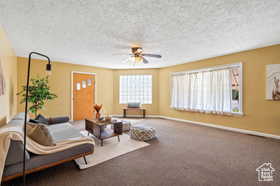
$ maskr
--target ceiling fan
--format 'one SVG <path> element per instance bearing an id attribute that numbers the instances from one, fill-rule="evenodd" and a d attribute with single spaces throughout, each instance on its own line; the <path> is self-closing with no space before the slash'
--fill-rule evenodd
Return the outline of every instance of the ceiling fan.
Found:
<path id="1" fill-rule="evenodd" d="M 142 63 L 146 64 L 150 62 L 144 57 L 160 58 L 163 56 L 159 54 L 155 54 L 145 53 L 143 52 L 143 48 L 139 46 L 132 46 L 131 48 L 131 52 L 133 53 L 129 54 L 131 56 L 125 61 L 130 61 L 136 63 Z"/>

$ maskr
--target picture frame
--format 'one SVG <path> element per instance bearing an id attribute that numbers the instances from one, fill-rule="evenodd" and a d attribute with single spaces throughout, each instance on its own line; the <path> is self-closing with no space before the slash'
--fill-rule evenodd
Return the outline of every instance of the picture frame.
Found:
<path id="1" fill-rule="evenodd" d="M 280 64 L 268 64 L 270 65 L 266 65 L 266 98 L 267 100 L 280 101 Z"/>

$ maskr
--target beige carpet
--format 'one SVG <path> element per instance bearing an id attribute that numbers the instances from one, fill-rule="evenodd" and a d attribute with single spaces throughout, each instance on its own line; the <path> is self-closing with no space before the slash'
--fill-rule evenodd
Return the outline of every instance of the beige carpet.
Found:
<path id="1" fill-rule="evenodd" d="M 148 143 L 134 140 L 130 139 L 129 135 L 125 134 L 124 134 L 120 136 L 120 142 L 118 142 L 117 137 L 112 138 L 105 140 L 103 146 L 100 146 L 100 144 L 96 143 L 95 149 L 94 153 L 88 156 L 86 156 L 87 163 L 86 165 L 83 158 L 76 159 L 75 161 L 80 169 L 85 169 L 89 167 L 94 166 L 101 163 L 109 160 L 119 156 L 141 148 L 145 147 L 149 145 Z"/>

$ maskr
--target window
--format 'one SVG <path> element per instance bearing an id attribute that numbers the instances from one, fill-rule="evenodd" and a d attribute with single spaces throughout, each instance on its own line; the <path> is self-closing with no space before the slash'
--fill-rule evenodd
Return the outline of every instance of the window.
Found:
<path id="1" fill-rule="evenodd" d="M 130 102 L 138 102 L 142 104 L 152 104 L 152 75 L 121 75 L 120 78 L 119 92 L 120 98 L 119 96 L 120 104 L 126 104 Z"/>
<path id="2" fill-rule="evenodd" d="M 221 66 L 207 69 L 203 69 L 194 71 L 180 72 L 172 74 L 172 82 L 171 103 L 171 107 L 176 109 L 203 112 L 207 113 L 228 114 L 236 113 L 237 114 L 242 114 L 242 90 L 241 86 L 242 82 L 242 64 L 233 64 L 231 65 Z"/>

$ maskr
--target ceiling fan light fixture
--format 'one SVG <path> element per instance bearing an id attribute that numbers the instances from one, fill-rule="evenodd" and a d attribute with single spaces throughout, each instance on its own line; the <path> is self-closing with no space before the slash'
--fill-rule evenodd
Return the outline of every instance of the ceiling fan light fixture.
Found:
<path id="1" fill-rule="evenodd" d="M 143 50 L 142 48 L 138 48 L 137 51 L 138 54 L 140 54 L 144 51 Z"/>
<path id="2" fill-rule="evenodd" d="M 135 58 L 135 62 L 139 63 L 143 62 L 143 58 L 138 56 L 136 57 Z"/>
<path id="3" fill-rule="evenodd" d="M 130 62 L 136 64 L 142 63 L 143 62 L 143 58 L 141 57 L 134 56 L 130 57 Z"/>
<path id="4" fill-rule="evenodd" d="M 131 52 L 130 57 L 125 61 L 127 61 L 133 64 L 133 65 L 142 63 L 144 64 L 148 64 L 149 62 L 150 61 L 146 59 L 146 57 L 159 58 L 163 57 L 160 54 L 146 53 L 143 52 L 143 48 L 138 46 L 135 46 L 131 48 Z"/>

